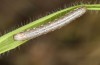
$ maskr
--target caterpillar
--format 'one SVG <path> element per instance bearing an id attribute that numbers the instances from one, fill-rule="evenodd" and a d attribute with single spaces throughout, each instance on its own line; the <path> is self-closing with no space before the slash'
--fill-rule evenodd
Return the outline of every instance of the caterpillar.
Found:
<path id="1" fill-rule="evenodd" d="M 66 14 L 58 19 L 53 21 L 54 22 L 49 23 L 37 28 L 26 31 L 19 33 L 15 35 L 14 34 L 14 39 L 18 41 L 20 41 L 30 39 L 35 38 L 42 35 L 55 30 L 60 28 L 71 22 L 76 19 L 83 15 L 87 10 L 86 7 L 81 7 L 77 8 L 67 14 Z"/>

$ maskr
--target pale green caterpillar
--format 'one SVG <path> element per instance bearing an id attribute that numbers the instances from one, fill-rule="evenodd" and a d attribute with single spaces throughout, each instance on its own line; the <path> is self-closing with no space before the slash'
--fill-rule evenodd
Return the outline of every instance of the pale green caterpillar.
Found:
<path id="1" fill-rule="evenodd" d="M 14 36 L 14 39 L 18 41 L 29 40 L 27 39 L 35 38 L 39 36 L 47 33 L 55 30 L 58 29 L 71 22 L 77 18 L 81 16 L 85 13 L 87 9 L 85 7 L 81 7 L 79 8 L 78 8 L 61 17 L 59 19 L 55 20 L 52 22 L 48 24 L 41 26 L 37 28 L 26 31 L 19 33 Z"/>
<path id="2" fill-rule="evenodd" d="M 35 28 L 39 26 L 47 23 L 51 21 L 52 22 L 56 19 L 61 18 L 59 17 L 63 16 L 68 13 L 75 10 L 76 9 L 82 7 L 84 7 L 88 10 L 100 10 L 100 4 L 89 4 L 91 5 L 81 4 L 83 5 L 79 5 L 67 8 L 54 13 L 39 19 L 33 22 L 19 28 L 15 30 L 4 35 L 0 37 L 0 54 L 8 51 L 15 48 L 24 43 L 27 41 L 29 40 L 27 40 L 19 41 L 14 39 L 14 35 L 18 34 L 18 33 L 26 31 L 26 30 Z"/>

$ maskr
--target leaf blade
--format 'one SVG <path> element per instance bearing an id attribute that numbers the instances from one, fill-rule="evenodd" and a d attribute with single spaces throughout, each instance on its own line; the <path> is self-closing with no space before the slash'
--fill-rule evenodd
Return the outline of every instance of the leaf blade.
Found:
<path id="1" fill-rule="evenodd" d="M 18 33 L 21 32 L 25 31 L 25 30 L 40 26 L 41 25 L 47 23 L 48 23 L 48 22 L 60 17 L 61 16 L 62 16 L 67 13 L 69 13 L 69 12 L 74 10 L 76 8 L 81 6 L 85 6 L 88 10 L 100 10 L 100 4 L 95 4 L 91 5 L 83 4 L 84 5 L 79 5 L 67 8 L 54 13 L 39 19 L 33 22 L 19 28 L 13 31 L 8 33 L 9 34 L 6 34 L 1 37 L 0 38 L 0 54 L 6 52 L 19 46 L 23 44 L 28 41 L 30 40 L 20 41 L 18 41 L 14 40 L 13 36 Z"/>

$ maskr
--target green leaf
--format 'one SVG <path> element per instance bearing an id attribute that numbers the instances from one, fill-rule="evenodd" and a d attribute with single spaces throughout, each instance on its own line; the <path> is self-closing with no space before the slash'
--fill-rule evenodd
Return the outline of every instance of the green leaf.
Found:
<path id="1" fill-rule="evenodd" d="M 28 41 L 30 40 L 18 41 L 14 40 L 13 36 L 18 33 L 21 32 L 25 31 L 25 30 L 34 28 L 49 22 L 54 20 L 64 15 L 65 14 L 69 13 L 69 12 L 74 10 L 76 8 L 83 6 L 87 8 L 89 10 L 100 10 L 100 4 L 91 4 L 89 5 L 85 4 L 81 4 L 83 5 L 79 5 L 67 8 L 56 12 L 44 17 L 30 23 L 15 30 L 4 35 L 0 37 L 0 54 L 8 51 L 17 47 L 22 44 L 23 44 Z"/>

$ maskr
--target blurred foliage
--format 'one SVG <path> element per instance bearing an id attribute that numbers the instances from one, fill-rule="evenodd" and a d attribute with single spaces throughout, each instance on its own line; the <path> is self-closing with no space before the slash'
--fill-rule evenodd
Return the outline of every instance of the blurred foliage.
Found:
<path id="1" fill-rule="evenodd" d="M 3 65 L 99 65 L 100 63 L 100 33 L 100 21 L 99 16 L 100 18 L 100 12 L 98 11 L 88 11 L 85 15 L 78 19 L 74 22 L 69 25 L 62 28 L 61 29 L 48 34 L 35 39 L 30 41 L 16 49 L 6 53 L 0 57 L 0 64 Z M 25 24 L 26 24 L 27 21 L 30 22 L 29 19 L 30 18 L 33 20 L 39 19 L 37 17 L 41 15 L 42 16 L 43 16 L 48 12 L 50 12 L 56 9 L 62 8 L 63 10 L 64 5 L 69 6 L 67 7 L 71 6 L 71 4 L 79 1 L 80 2 L 82 1 L 80 0 L 16 0 L 18 1 L 12 0 L 9 1 L 5 0 L 0 0 L 0 30 L 3 35 L 4 32 L 2 31 L 9 30 L 10 32 L 11 28 L 16 28 L 19 27 L 17 25 L 21 26 L 21 22 Z M 83 2 L 99 3 L 99 1 L 96 2 L 95 0 L 83 0 Z M 13 26 L 17 26 L 18 27 L 15 27 Z"/>

